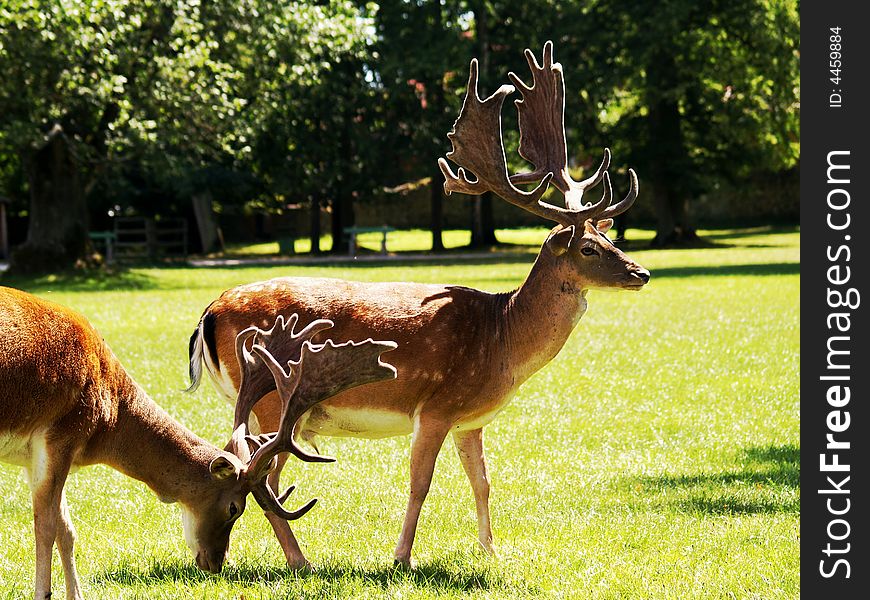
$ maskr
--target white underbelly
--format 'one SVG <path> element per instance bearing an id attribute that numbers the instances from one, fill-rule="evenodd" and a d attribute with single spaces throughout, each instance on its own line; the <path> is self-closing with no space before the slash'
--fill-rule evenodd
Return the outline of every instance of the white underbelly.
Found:
<path id="1" fill-rule="evenodd" d="M 31 462 L 32 450 L 31 437 L 12 434 L 0 434 L 0 461 L 24 467 L 31 467 Z"/>
<path id="2" fill-rule="evenodd" d="M 322 436 L 380 438 L 406 435 L 413 432 L 413 422 L 411 417 L 405 413 L 367 408 L 327 407 L 321 406 L 313 409 L 302 426 L 302 433 Z"/>
<path id="3" fill-rule="evenodd" d="M 484 413 L 471 417 L 460 418 L 454 425 L 452 429 L 455 431 L 469 431 L 482 428 L 490 423 L 507 405 L 513 397 L 514 393 L 512 390 L 503 400 L 498 403 L 490 410 Z"/>

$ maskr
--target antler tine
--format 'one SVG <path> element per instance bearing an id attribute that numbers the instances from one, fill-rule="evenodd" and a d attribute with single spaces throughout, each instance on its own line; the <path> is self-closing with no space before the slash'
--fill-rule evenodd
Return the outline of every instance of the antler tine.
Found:
<path id="1" fill-rule="evenodd" d="M 305 412 L 318 403 L 343 391 L 355 386 L 396 377 L 396 368 L 379 360 L 381 353 L 397 348 L 395 343 L 368 339 L 363 342 L 352 342 L 336 345 L 330 340 L 316 347 L 308 340 L 303 344 L 298 361 L 289 361 L 289 375 L 267 349 L 260 345 L 254 345 L 251 350 L 260 357 L 274 378 L 283 407 L 279 430 L 264 444 L 258 448 L 248 463 L 247 472 L 251 481 L 255 483 L 252 489 L 255 498 L 262 508 L 289 520 L 299 518 L 314 506 L 316 498 L 294 512 L 286 511 L 282 505 L 292 490 L 293 486 L 277 497 L 264 478 L 271 468 L 274 458 L 281 452 L 288 451 L 305 460 L 324 462 L 334 458 L 306 454 L 295 442 L 298 420 Z"/>
<path id="2" fill-rule="evenodd" d="M 533 172 L 516 174 L 510 178 L 512 183 L 528 183 L 539 178 L 542 173 L 552 172 L 554 185 L 565 195 L 566 212 L 571 216 L 573 223 L 580 223 L 606 208 L 595 204 L 596 211 L 589 211 L 589 207 L 582 200 L 584 191 L 604 180 L 611 160 L 610 150 L 605 148 L 601 163 L 591 176 L 581 181 L 571 179 L 567 165 L 567 149 L 564 120 L 565 102 L 565 82 L 561 64 L 553 61 L 553 43 L 549 40 L 544 44 L 542 61 L 539 65 L 535 54 L 527 48 L 525 54 L 532 77 L 532 85 L 527 85 L 512 71 L 508 75 L 523 97 L 516 101 L 520 134 L 519 154 L 535 166 Z M 610 194 L 605 190 L 603 198 Z"/>
<path id="3" fill-rule="evenodd" d="M 240 368 L 240 381 L 235 410 L 233 430 L 237 430 L 242 425 L 246 425 L 254 404 L 264 395 L 259 391 L 262 386 L 261 378 L 257 377 L 258 370 L 254 359 L 247 347 L 247 343 L 261 330 L 252 326 L 240 332 L 235 339 L 235 350 L 236 358 Z"/>
<path id="4" fill-rule="evenodd" d="M 234 419 L 234 429 L 247 423 L 254 405 L 264 396 L 275 388 L 275 381 L 269 372 L 258 366 L 248 347 L 248 342 L 252 340 L 251 345 L 262 345 L 274 355 L 278 355 L 284 360 L 298 360 L 303 344 L 319 332 L 332 327 L 334 322 L 324 319 L 318 319 L 311 322 L 299 332 L 293 332 L 300 318 L 294 313 L 286 320 L 283 315 L 278 315 L 274 324 L 269 330 L 263 330 L 255 326 L 249 327 L 238 334 L 236 338 L 236 357 L 240 367 L 241 378 Z"/>
<path id="5" fill-rule="evenodd" d="M 611 153 L 609 148 L 605 148 L 601 162 L 595 172 L 589 177 L 579 182 L 570 182 L 573 184 L 565 194 L 566 198 L 566 205 L 573 209 L 582 207 L 581 199 L 583 191 L 598 184 L 606 174 L 611 161 Z M 570 192 L 577 189 L 580 193 L 574 198 Z"/>
<path id="6" fill-rule="evenodd" d="M 283 508 L 282 504 L 293 490 L 296 486 L 290 486 L 280 497 L 276 497 L 271 488 L 265 482 L 253 488 L 251 492 L 258 504 L 264 511 L 271 512 L 286 520 L 294 520 L 299 518 L 308 512 L 318 502 L 317 498 L 313 498 L 300 508 L 293 511 L 288 511 Z"/>
<path id="7" fill-rule="evenodd" d="M 290 362 L 291 373 L 287 374 L 282 367 L 264 347 L 256 345 L 252 348 L 264 362 L 273 375 L 283 406 L 280 426 L 273 439 L 258 450 L 251 459 L 249 471 L 256 473 L 263 472 L 262 466 L 268 463 L 279 452 L 288 451 L 307 462 L 333 462 L 334 458 L 308 453 L 301 449 L 295 441 L 297 420 L 314 405 L 347 389 L 367 383 L 396 378 L 396 368 L 380 361 L 380 354 L 398 346 L 393 342 L 368 340 L 362 342 L 347 342 L 336 346 L 331 340 L 316 347 L 307 341 L 303 346 L 299 360 Z"/>
<path id="8" fill-rule="evenodd" d="M 607 209 L 612 201 L 613 194 L 609 174 L 605 171 L 603 174 L 603 189 L 602 196 L 598 202 L 594 204 L 581 204 L 579 208 L 571 211 L 577 223 L 582 223 L 588 219 L 597 219 L 601 218 L 601 214 Z M 566 195 L 566 201 L 567 203 L 569 196 L 574 192 L 570 191 Z M 579 193 L 575 200 L 575 204 L 580 202 Z"/>
<path id="9" fill-rule="evenodd" d="M 257 329 L 257 344 L 264 346 L 268 351 L 279 347 L 281 356 L 293 361 L 297 360 L 303 344 L 306 340 L 310 340 L 318 332 L 331 328 L 334 324 L 330 319 L 315 319 L 298 332 L 294 332 L 295 327 L 299 320 L 298 314 L 294 313 L 287 319 L 279 314 L 273 327 L 268 330 Z"/>
<path id="10" fill-rule="evenodd" d="M 623 213 L 630 208 L 638 196 L 639 188 L 638 178 L 636 172 L 630 168 L 629 170 L 630 188 L 628 193 L 625 198 L 616 204 L 605 209 L 598 217 L 600 219 L 611 218 Z"/>
<path id="11" fill-rule="evenodd" d="M 459 166 L 458 173 L 454 173 L 444 158 L 439 159 L 438 164 L 445 178 L 444 189 L 448 195 L 455 191 L 474 195 L 492 191 L 508 202 L 547 219 L 566 224 L 570 224 L 565 209 L 540 201 L 548 188 L 552 173 L 546 173 L 537 178 L 540 182 L 534 190 L 527 192 L 515 187 L 511 182 L 508 174 L 501 130 L 501 111 L 505 98 L 514 91 L 513 86 L 503 85 L 484 101 L 480 99 L 478 91 L 478 61 L 473 59 L 470 66 L 466 96 L 461 111 L 449 135 L 453 150 L 446 155 Z M 473 181 L 467 177 L 468 170 L 477 178 Z"/>

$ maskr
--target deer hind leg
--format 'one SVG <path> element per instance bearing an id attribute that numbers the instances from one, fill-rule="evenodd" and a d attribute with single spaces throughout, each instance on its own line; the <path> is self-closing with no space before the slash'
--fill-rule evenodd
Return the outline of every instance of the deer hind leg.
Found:
<path id="1" fill-rule="evenodd" d="M 52 552 L 55 541 L 62 537 L 63 542 L 59 547 L 67 581 L 67 600 L 80 600 L 81 595 L 72 557 L 73 545 L 73 536 L 69 535 L 72 529 L 63 497 L 63 488 L 69 472 L 71 461 L 67 452 L 50 452 L 45 436 L 33 437 L 31 467 L 25 471 L 31 492 L 34 516 L 34 526 L 36 553 L 36 567 L 34 596 L 35 600 L 43 600 L 51 597 L 51 568 Z M 73 569 L 67 570 L 68 564 Z"/>
<path id="2" fill-rule="evenodd" d="M 74 554 L 74 545 L 76 534 L 71 518 L 64 490 L 62 488 L 56 540 L 63 568 L 67 598 L 71 600 L 82 600 L 82 595 L 79 584 Z"/>
<path id="3" fill-rule="evenodd" d="M 483 446 L 483 428 L 474 430 L 453 433 L 453 438 L 460 460 L 471 485 L 474 495 L 477 515 L 479 542 L 488 553 L 494 554 L 489 505 L 490 486 Z"/>
<path id="4" fill-rule="evenodd" d="M 411 446 L 410 469 L 410 494 L 401 532 L 394 554 L 396 564 L 412 567 L 411 553 L 421 508 L 429 490 L 438 454 L 451 425 L 418 416 L 415 421 Z"/>
<path id="5" fill-rule="evenodd" d="M 288 521 L 271 512 L 264 512 L 266 517 L 272 527 L 284 554 L 289 568 L 296 570 L 301 569 L 312 569 L 311 565 L 304 555 L 293 533 Z M 278 455 L 278 463 L 276 468 L 268 477 L 267 482 L 277 496 L 280 492 L 280 475 L 289 454 L 283 453 Z"/>

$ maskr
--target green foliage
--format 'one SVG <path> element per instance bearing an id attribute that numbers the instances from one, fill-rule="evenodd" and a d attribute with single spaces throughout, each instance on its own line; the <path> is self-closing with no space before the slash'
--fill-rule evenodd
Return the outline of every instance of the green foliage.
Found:
<path id="1" fill-rule="evenodd" d="M 546 39 L 553 39 L 568 85 L 566 128 L 574 170 L 588 169 L 606 145 L 614 148 L 614 173 L 630 165 L 639 170 L 642 184 L 666 185 L 693 198 L 724 183 L 735 184 L 795 166 L 799 156 L 798 4 L 792 0 L 742 0 L 730 2 L 588 0 L 568 3 L 549 0 L 385 0 L 381 2 L 228 0 L 180 2 L 165 0 L 8 0 L 0 10 L 0 191 L 19 201 L 27 195 L 27 167 L 34 151 L 57 122 L 73 143 L 92 214 L 118 203 L 149 212 L 183 212 L 189 195 L 207 188 L 219 204 L 253 203 L 271 209 L 315 198 L 346 211 L 347 203 L 376 195 L 379 189 L 435 175 L 435 160 L 450 148 L 446 136 L 461 104 L 470 56 L 486 56 L 480 84 L 485 93 L 506 82 L 507 70 L 525 73 L 523 48 L 539 51 Z M 509 161 L 514 169 L 526 168 L 514 151 L 517 140 L 511 103 L 504 112 Z"/>
<path id="2" fill-rule="evenodd" d="M 467 18 L 468 8 L 464 2 L 407 2 L 399 0 L 388 0 L 380 3 L 375 19 L 378 36 L 373 55 L 379 85 L 383 88 L 386 101 L 384 120 L 387 126 L 387 147 L 402 169 L 386 173 L 388 185 L 431 175 L 436 169 L 436 160 L 450 148 L 445 137 L 460 109 L 467 73 L 467 64 L 474 52 L 470 38 L 464 35 L 469 25 Z"/>
<path id="3" fill-rule="evenodd" d="M 417 598 L 565 598 L 614 599 L 758 598 L 787 600 L 800 596 L 799 233 L 762 230 L 701 233 L 717 245 L 701 250 L 629 252 L 653 273 L 651 282 L 641 293 L 589 293 L 589 309 L 559 355 L 526 383 L 486 430 L 496 559 L 477 551 L 474 499 L 451 442 L 444 444 L 421 518 L 414 551 L 421 569 L 409 574 L 392 569 L 392 553 L 407 500 L 408 437 L 371 440 L 324 438 L 319 449 L 339 459 L 332 465 L 289 463 L 284 480 L 297 483 L 296 495 L 321 497 L 317 507 L 293 527 L 316 572 L 302 576 L 288 571 L 275 538 L 253 501 L 234 529 L 228 566 L 217 577 L 197 571 L 182 537 L 179 508 L 162 504 L 145 486 L 105 467 L 88 467 L 71 476 L 66 490 L 78 536 L 76 552 L 86 598 Z M 231 431 L 232 409 L 207 383 L 194 395 L 185 395 L 188 338 L 204 306 L 229 286 L 285 275 L 331 276 L 373 281 L 452 282 L 498 292 L 515 288 L 529 271 L 533 254 L 494 264 L 447 260 L 440 263 L 195 269 L 135 269 L 117 281 L 72 281 L 49 277 L 15 280 L 15 284 L 84 312 L 133 376 L 169 413 L 215 444 L 225 444 Z M 0 578 L 4 599 L 30 596 L 34 544 L 29 493 L 18 468 L 0 463 Z M 55 595 L 62 594 L 59 560 L 54 559 Z M 753 311 L 747 311 L 747 290 L 751 290 Z"/>
<path id="4" fill-rule="evenodd" d="M 0 85 L 4 102 L 0 117 L 0 154 L 24 167 L 35 146 L 56 122 L 76 144 L 77 157 L 92 186 L 101 175 L 106 192 L 119 180 L 184 196 L 204 187 L 222 190 L 222 197 L 232 196 L 233 173 L 245 180 L 237 171 L 260 173 L 290 165 L 306 175 L 312 162 L 331 165 L 339 178 L 344 168 L 331 152 L 334 136 L 311 127 L 317 118 L 308 108 L 335 122 L 353 116 L 330 100 L 345 100 L 345 106 L 355 107 L 361 88 L 357 81 L 338 81 L 335 68 L 350 57 L 357 62 L 344 69 L 356 77 L 371 25 L 350 2 L 337 0 L 320 7 L 301 2 L 279 3 L 226 0 L 217 3 L 113 0 L 19 0 L 0 9 L 0 61 L 5 75 Z M 263 140 L 285 121 L 301 129 L 279 146 Z M 334 93 L 339 88 L 347 89 L 349 95 Z"/>
<path id="5" fill-rule="evenodd" d="M 794 166 L 799 156 L 799 27 L 797 2 L 774 0 L 742 0 L 738 2 L 675 0 L 652 3 L 603 0 L 567 8 L 562 28 L 578 46 L 562 50 L 570 78 L 587 107 L 586 125 L 577 122 L 578 131 L 589 131 L 594 139 L 604 133 L 620 161 L 629 161 L 655 178 L 655 158 L 663 155 L 673 162 L 667 173 L 671 185 L 695 195 L 722 181 L 733 181 L 761 171 L 777 172 Z M 679 120 L 675 131 L 664 130 L 651 119 L 657 106 L 675 104 Z M 663 140 L 662 133 L 674 134 Z"/>
<path id="6" fill-rule="evenodd" d="M 366 81 L 367 70 L 366 61 L 373 32 L 371 19 L 349 2 L 335 0 L 322 6 L 299 2 L 276 8 L 269 24 L 264 24 L 251 50 L 250 60 L 246 65 L 246 77 L 250 84 L 251 104 L 247 118 L 253 149 L 248 165 L 263 181 L 268 197 L 279 206 L 291 200 L 304 200 L 313 196 L 332 199 L 371 189 L 378 174 L 371 166 L 372 144 L 368 138 L 375 125 L 373 113 L 377 90 Z"/>
<path id="7" fill-rule="evenodd" d="M 199 17 L 199 3 L 177 3 L 160 1 L 22 0 L 9 3 L 0 13 L 0 64 L 4 64 L 4 110 L 0 119 L 5 152 L 25 155 L 56 122 L 77 142 L 81 160 L 93 169 L 102 161 L 148 144 L 166 147 L 181 144 L 184 150 L 205 154 L 228 149 L 234 139 L 219 124 L 231 117 L 241 104 L 229 91 L 236 75 L 231 66 L 213 57 L 213 50 L 218 42 Z"/>

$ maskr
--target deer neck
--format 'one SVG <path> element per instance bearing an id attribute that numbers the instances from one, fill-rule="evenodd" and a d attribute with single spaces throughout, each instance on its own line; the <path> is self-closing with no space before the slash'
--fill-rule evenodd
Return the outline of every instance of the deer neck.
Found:
<path id="1" fill-rule="evenodd" d="M 513 355 L 514 363 L 518 369 L 517 373 L 523 380 L 544 366 L 558 354 L 587 308 L 586 292 L 577 281 L 566 261 L 556 256 L 545 246 L 537 258 L 526 280 L 510 297 L 507 309 L 507 345 Z"/>
<path id="2" fill-rule="evenodd" d="M 201 484 L 210 478 L 209 464 L 219 454 L 219 450 L 187 429 L 152 401 L 138 385 L 127 378 L 118 397 L 116 416 L 100 435 L 96 436 L 90 452 L 89 461 L 106 464 L 133 478 L 144 482 L 155 492 L 162 501 L 188 503 L 195 499 Z"/>

